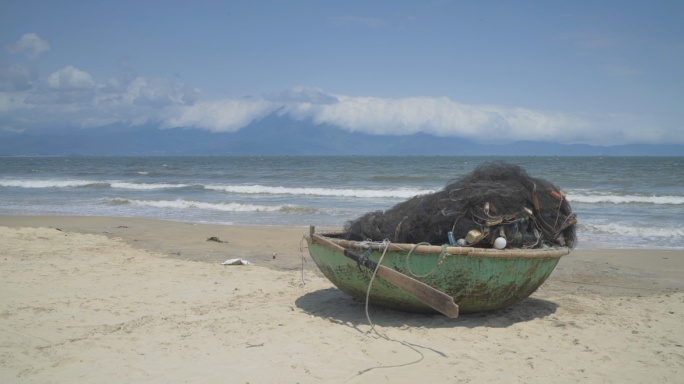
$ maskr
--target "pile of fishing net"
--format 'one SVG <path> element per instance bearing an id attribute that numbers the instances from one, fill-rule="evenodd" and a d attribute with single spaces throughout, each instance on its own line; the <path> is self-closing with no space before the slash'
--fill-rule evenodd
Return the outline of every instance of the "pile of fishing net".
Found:
<path id="1" fill-rule="evenodd" d="M 546 180 L 530 177 L 522 167 L 504 162 L 498 161 L 480 165 L 471 173 L 449 182 L 444 189 L 434 193 L 416 196 L 385 211 L 374 211 L 346 223 L 344 237 L 348 240 L 363 241 L 367 240 L 380 241 L 386 239 L 398 243 L 428 243 L 438 245 L 446 244 L 488 248 L 502 248 L 501 243 L 507 248 L 543 248 L 555 246 L 575 247 L 576 241 L 576 218 L 562 190 Z M 506 241 L 496 240 L 502 237 Z"/>

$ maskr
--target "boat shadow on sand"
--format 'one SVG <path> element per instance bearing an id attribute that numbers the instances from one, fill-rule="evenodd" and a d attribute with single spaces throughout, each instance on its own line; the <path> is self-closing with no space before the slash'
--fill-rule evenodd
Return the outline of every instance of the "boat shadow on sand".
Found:
<path id="1" fill-rule="evenodd" d="M 402 312 L 375 306 L 369 306 L 369 313 L 373 323 L 385 327 L 394 327 L 398 328 L 409 327 L 444 328 L 464 327 L 471 328 L 479 327 L 502 328 L 521 322 L 525 322 L 548 316 L 556 312 L 558 305 L 553 302 L 541 299 L 528 297 L 519 303 L 502 309 L 475 313 L 461 314 L 457 319 L 452 319 L 440 314 L 422 314 Z M 296 306 L 308 314 L 322 318 L 334 323 L 351 327 L 365 334 L 357 325 L 368 325 L 365 313 L 365 302 L 354 299 L 336 288 L 327 288 L 308 293 L 298 298 L 295 302 Z"/>

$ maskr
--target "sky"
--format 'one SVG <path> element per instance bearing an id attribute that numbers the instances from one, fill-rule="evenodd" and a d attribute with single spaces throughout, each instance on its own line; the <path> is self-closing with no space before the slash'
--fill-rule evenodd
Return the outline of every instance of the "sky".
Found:
<path id="1" fill-rule="evenodd" d="M 95 128 L 115 124 L 194 128 L 230 133 L 272 113 L 359 132 L 399 135 L 418 133 L 461 137 L 484 143 L 507 143 L 523 140 L 612 145 L 631 143 L 684 143 L 684 1 L 469 2 L 459 1 L 22 1 L 0 2 L 0 130 L 16 131 L 70 127 Z"/>

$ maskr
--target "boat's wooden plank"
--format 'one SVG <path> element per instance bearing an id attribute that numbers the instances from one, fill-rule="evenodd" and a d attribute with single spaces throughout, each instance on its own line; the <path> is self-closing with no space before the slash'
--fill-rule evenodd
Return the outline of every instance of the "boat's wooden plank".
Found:
<path id="1" fill-rule="evenodd" d="M 464 255 L 482 257 L 501 257 L 524 258 L 557 258 L 569 254 L 570 248 L 536 249 L 510 249 L 502 250 L 482 248 L 464 247 L 447 247 L 446 252 L 450 255 Z M 372 244 L 325 237 L 327 240 L 344 248 L 362 250 L 372 246 L 375 251 L 384 251 L 383 244 Z M 414 253 L 421 254 L 440 254 L 443 247 L 434 245 L 430 246 L 426 245 L 421 245 L 415 248 Z M 415 244 L 390 243 L 389 251 L 408 252 Z"/>

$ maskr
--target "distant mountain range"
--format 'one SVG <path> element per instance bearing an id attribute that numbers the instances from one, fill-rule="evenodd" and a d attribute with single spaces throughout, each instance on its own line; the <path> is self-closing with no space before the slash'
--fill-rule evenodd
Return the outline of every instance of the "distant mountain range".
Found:
<path id="1" fill-rule="evenodd" d="M 395 136 L 387 135 L 379 136 L 362 133 L 352 133 L 327 124 L 316 125 L 309 121 L 298 121 L 273 114 L 234 133 L 214 133 L 198 129 L 177 128 L 161 130 L 154 127 L 130 127 L 122 125 L 112 125 L 95 129 L 78 129 L 74 128 L 37 130 L 22 133 L 0 132 L 0 155 L 11 156 L 26 155 L 136 156 L 269 155 L 408 155 L 517 156 L 534 155 L 543 156 L 684 156 L 684 145 L 660 145 L 634 144 L 604 147 L 581 144 L 568 145 L 555 143 L 522 141 L 504 145 L 487 145 L 452 137 L 438 137 L 426 134 Z"/>

